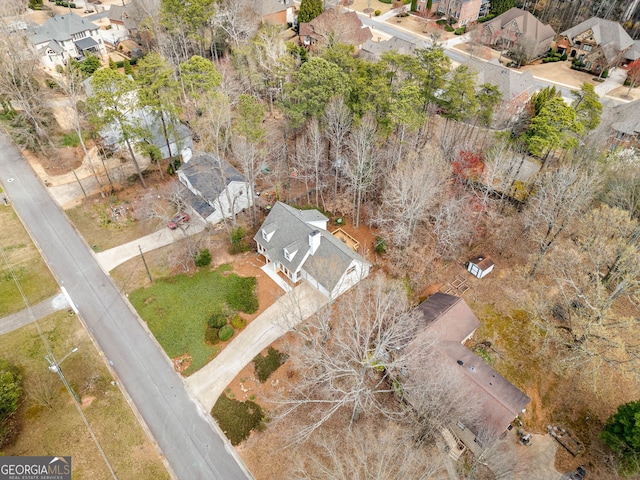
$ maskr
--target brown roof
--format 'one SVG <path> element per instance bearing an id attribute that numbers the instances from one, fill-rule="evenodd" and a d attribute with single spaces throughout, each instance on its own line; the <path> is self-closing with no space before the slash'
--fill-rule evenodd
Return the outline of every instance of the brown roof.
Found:
<path id="1" fill-rule="evenodd" d="M 551 40 L 555 36 L 555 32 L 551 26 L 543 23 L 528 11 L 522 10 L 514 7 L 486 23 L 485 26 L 494 28 L 498 30 L 504 28 L 513 22 L 517 24 L 519 30 L 524 37 L 529 37 L 538 41 L 542 41 L 547 39 Z"/>
<path id="2" fill-rule="evenodd" d="M 310 22 L 299 24 L 299 36 L 308 36 L 317 41 L 327 41 L 331 35 L 336 42 L 358 46 L 364 43 L 373 37 L 368 27 L 364 27 L 356 12 L 352 11 L 344 12 L 337 8 L 324 12 Z"/>
<path id="3" fill-rule="evenodd" d="M 461 343 L 465 339 L 479 326 L 480 322 L 463 299 L 438 292 L 430 297 L 416 308 L 423 326 L 408 348 L 419 348 L 429 344 L 439 360 L 451 367 L 452 374 L 458 376 L 459 384 L 465 385 L 476 402 L 482 407 L 483 423 L 498 432 L 504 431 L 531 399 Z M 407 365 L 408 375 L 411 378 L 425 372 L 424 366 L 419 362 L 415 365 Z"/>
<path id="4" fill-rule="evenodd" d="M 478 256 L 469 260 L 469 264 L 470 263 L 477 265 L 482 271 L 488 270 L 487 269 L 494 265 L 493 261 L 490 257 Z"/>

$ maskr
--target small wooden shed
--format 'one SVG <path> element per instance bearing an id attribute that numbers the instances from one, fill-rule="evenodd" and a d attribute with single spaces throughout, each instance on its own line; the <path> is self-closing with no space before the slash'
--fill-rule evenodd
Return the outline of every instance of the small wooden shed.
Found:
<path id="1" fill-rule="evenodd" d="M 480 256 L 470 259 L 467 263 L 467 270 L 473 275 L 478 278 L 482 278 L 489 274 L 493 269 L 495 265 L 493 261 L 490 257 L 486 256 Z"/>

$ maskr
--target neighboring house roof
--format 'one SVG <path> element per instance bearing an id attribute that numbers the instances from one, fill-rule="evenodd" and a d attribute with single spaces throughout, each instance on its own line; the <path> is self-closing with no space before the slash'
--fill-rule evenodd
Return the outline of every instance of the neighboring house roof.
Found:
<path id="1" fill-rule="evenodd" d="M 204 152 L 194 153 L 192 158 L 178 169 L 188 180 L 192 187 L 201 193 L 202 197 L 206 200 L 212 201 L 218 198 L 218 197 L 232 181 L 246 182 L 245 177 L 237 170 L 227 162 L 212 154 Z"/>
<path id="2" fill-rule="evenodd" d="M 619 105 L 609 110 L 603 115 L 604 119 L 604 126 L 609 125 L 611 129 L 629 135 L 640 134 L 640 100 L 635 100 L 635 101 Z"/>
<path id="3" fill-rule="evenodd" d="M 264 248 L 269 259 L 282 265 L 293 272 L 303 269 L 322 285 L 328 292 L 332 292 L 339 282 L 347 269 L 354 259 L 366 263 L 364 259 L 345 244 L 323 228 L 319 228 L 317 224 L 325 225 L 329 219 L 316 210 L 300 210 L 278 201 L 273 207 L 254 239 L 259 244 Z M 311 254 L 311 247 L 309 239 L 311 234 L 320 236 L 320 241 L 316 251 Z M 263 238 L 262 230 L 272 235 L 268 241 Z M 285 249 L 294 256 L 285 257 Z"/>
<path id="4" fill-rule="evenodd" d="M 135 30 L 146 15 L 142 7 L 137 0 L 132 0 L 131 2 L 125 5 L 112 5 L 109 10 L 108 17 L 110 21 L 121 22 L 127 30 Z"/>
<path id="5" fill-rule="evenodd" d="M 640 40 L 635 40 L 632 46 L 625 53 L 625 57 L 630 60 L 634 61 L 640 58 Z"/>
<path id="6" fill-rule="evenodd" d="M 276 13 L 284 11 L 294 6 L 293 0 L 252 0 L 251 5 L 252 9 L 261 17 L 267 16 Z"/>
<path id="7" fill-rule="evenodd" d="M 375 41 L 372 39 L 367 40 L 361 47 L 361 54 L 373 60 L 379 59 L 384 52 L 390 51 L 394 51 L 401 54 L 410 55 L 414 54 L 415 50 L 428 48 L 428 44 L 421 40 L 408 41 L 394 36 L 387 40 L 381 41 Z"/>
<path id="8" fill-rule="evenodd" d="M 473 58 L 469 58 L 467 64 L 472 69 L 478 73 L 477 82 L 480 85 L 486 83 L 496 85 L 499 89 L 503 96 L 503 101 L 509 101 L 527 91 L 532 92 L 537 89 L 532 73 L 528 71 L 520 73 L 496 63 L 483 61 Z"/>
<path id="9" fill-rule="evenodd" d="M 416 308 L 420 328 L 413 342 L 417 345 L 431 345 L 442 361 L 450 364 L 452 374 L 461 376 L 474 394 L 474 399 L 482 405 L 484 421 L 499 432 L 503 431 L 524 408 L 531 399 L 461 343 L 471 336 L 480 323 L 475 315 L 462 298 L 438 292 L 431 296 Z M 423 369 L 423 365 L 407 365 L 409 377 L 416 375 Z"/>
<path id="10" fill-rule="evenodd" d="M 531 38 L 538 42 L 548 39 L 552 39 L 555 35 L 555 32 L 551 26 L 543 23 L 528 11 L 522 10 L 514 7 L 503 13 L 490 21 L 485 23 L 485 28 L 490 27 L 496 31 L 506 27 L 514 21 L 523 36 Z"/>
<path id="11" fill-rule="evenodd" d="M 372 38 L 372 33 L 368 27 L 364 27 L 355 11 L 342 12 L 339 8 L 324 11 L 324 12 L 310 22 L 299 24 L 299 36 L 303 37 L 308 36 L 317 41 L 327 41 L 332 35 L 338 42 L 357 46 L 361 45 Z"/>
<path id="12" fill-rule="evenodd" d="M 48 20 L 42 25 L 31 31 L 28 35 L 29 40 L 36 45 L 53 40 L 59 42 L 71 40 L 73 35 L 83 32 L 88 31 L 98 30 L 98 27 L 90 21 L 72 13 L 70 14 L 58 15 Z"/>
<path id="13" fill-rule="evenodd" d="M 608 46 L 605 51 L 608 59 L 611 52 L 617 53 L 626 49 L 633 45 L 634 41 L 619 23 L 614 21 L 602 19 L 597 17 L 593 17 L 584 21 L 579 24 L 564 31 L 559 35 L 565 36 L 573 43 L 573 38 L 588 30 L 592 30 L 594 39 L 598 46 L 603 47 Z"/>

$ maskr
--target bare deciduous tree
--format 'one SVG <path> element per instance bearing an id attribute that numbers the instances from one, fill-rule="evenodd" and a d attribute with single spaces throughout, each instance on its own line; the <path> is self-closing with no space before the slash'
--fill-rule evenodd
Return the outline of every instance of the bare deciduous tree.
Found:
<path id="1" fill-rule="evenodd" d="M 367 114 L 361 120 L 360 124 L 353 129 L 347 141 L 347 145 L 350 152 L 345 167 L 346 176 L 349 186 L 353 193 L 354 224 L 356 228 L 359 226 L 361 209 L 361 205 L 376 182 L 379 174 L 377 163 L 376 139 L 377 127 L 375 119 L 371 114 Z"/>
<path id="2" fill-rule="evenodd" d="M 547 172 L 540 177 L 535 187 L 535 193 L 528 202 L 524 217 L 524 223 L 529 235 L 538 246 L 538 252 L 530 272 L 531 276 L 535 275 L 539 263 L 571 221 L 587 208 L 599 189 L 601 182 L 601 174 L 596 166 L 574 164 L 560 167 L 557 171 Z"/>
<path id="3" fill-rule="evenodd" d="M 383 198 L 378 214 L 377 223 L 383 227 L 388 232 L 393 243 L 398 246 L 405 245 L 413 238 L 416 228 L 420 223 L 428 219 L 437 202 L 441 200 L 447 186 L 447 179 L 450 173 L 450 166 L 444 160 L 439 151 L 426 147 L 421 153 L 414 152 L 405 156 L 405 160 L 399 163 L 396 169 L 390 172 L 384 185 Z"/>
<path id="4" fill-rule="evenodd" d="M 433 446 L 417 446 L 408 436 L 409 428 L 387 421 L 381 425 L 373 424 L 358 424 L 341 436 L 329 435 L 319 432 L 318 438 L 314 440 L 313 447 L 305 457 L 298 457 L 298 466 L 294 478 L 300 480 L 322 479 L 331 480 L 395 480 L 399 479 L 424 480 L 432 479 L 436 474 L 444 469 L 444 455 Z"/>
<path id="5" fill-rule="evenodd" d="M 345 102 L 344 97 L 334 97 L 328 104 L 323 115 L 322 124 L 323 132 L 329 143 L 329 150 L 333 149 L 333 159 L 329 156 L 335 174 L 334 187 L 334 196 L 337 195 L 340 173 L 342 166 L 342 149 L 345 143 L 345 139 L 350 131 L 353 121 L 353 116 L 350 111 Z"/>
<path id="6" fill-rule="evenodd" d="M 392 418 L 401 418 L 405 413 L 398 403 L 388 401 L 394 390 L 388 372 L 398 369 L 408 361 L 404 355 L 398 354 L 414 335 L 415 325 L 412 315 L 407 313 L 408 304 L 402 283 L 386 281 L 382 276 L 364 280 L 339 303 L 340 311 L 325 310 L 313 321 L 296 330 L 301 337 L 301 345 L 291 357 L 301 374 L 302 380 L 291 386 L 291 398 L 280 401 L 283 407 L 278 416 L 281 418 L 300 408 L 308 409 L 309 423 L 301 427 L 291 442 L 303 442 L 338 412 L 349 411 L 350 424 L 357 421 L 362 414 L 377 413 Z"/>

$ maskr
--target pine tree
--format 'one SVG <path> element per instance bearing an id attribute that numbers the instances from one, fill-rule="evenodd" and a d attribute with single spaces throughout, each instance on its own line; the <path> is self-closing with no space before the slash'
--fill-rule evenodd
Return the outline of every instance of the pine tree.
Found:
<path id="1" fill-rule="evenodd" d="M 322 0 L 302 0 L 298 17 L 298 24 L 305 23 L 309 22 L 318 16 L 323 12 L 323 5 Z"/>

